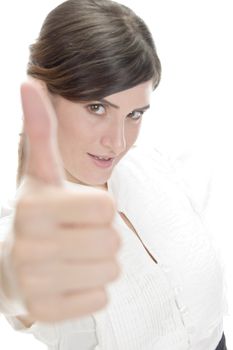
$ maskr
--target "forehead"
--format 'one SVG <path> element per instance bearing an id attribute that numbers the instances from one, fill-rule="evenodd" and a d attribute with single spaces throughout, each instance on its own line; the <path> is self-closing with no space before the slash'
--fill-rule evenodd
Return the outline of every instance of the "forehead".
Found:
<path id="1" fill-rule="evenodd" d="M 142 106 L 145 105 L 149 104 L 150 99 L 152 91 L 153 91 L 153 84 L 152 79 L 151 81 L 145 82 L 138 85 L 132 88 L 118 92 L 114 94 L 105 97 L 110 102 L 119 106 L 119 108 L 122 104 L 125 105 L 126 103 L 131 105 L 131 104 L 135 105 L 135 103 Z"/>
<path id="2" fill-rule="evenodd" d="M 146 106 L 150 104 L 150 98 L 153 91 L 153 84 L 152 80 L 147 82 L 142 83 L 132 88 L 118 92 L 114 94 L 106 96 L 104 99 L 96 100 L 97 101 L 101 101 L 105 102 L 105 101 L 114 107 L 118 109 L 123 108 L 140 108 Z M 53 104 L 56 109 L 60 110 L 66 108 L 76 108 L 83 105 L 88 101 L 81 101 L 77 102 L 71 101 L 59 95 L 53 95 L 53 93 L 50 97 Z M 93 101 L 95 100 L 88 100 Z"/>

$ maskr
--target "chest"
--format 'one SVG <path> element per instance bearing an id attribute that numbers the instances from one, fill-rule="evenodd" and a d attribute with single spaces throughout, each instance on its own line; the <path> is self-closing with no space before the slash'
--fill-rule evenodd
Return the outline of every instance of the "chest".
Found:
<path id="1" fill-rule="evenodd" d="M 136 230 L 132 223 L 131 222 L 128 218 L 123 212 L 119 212 L 120 217 L 121 217 L 124 222 L 128 227 L 132 233 L 133 234 L 135 234 L 140 242 L 141 242 L 142 247 L 146 250 L 145 251 L 153 262 L 157 264 L 157 260 L 156 259 L 151 253 L 148 248 L 149 247 L 146 247 L 139 234 Z"/>

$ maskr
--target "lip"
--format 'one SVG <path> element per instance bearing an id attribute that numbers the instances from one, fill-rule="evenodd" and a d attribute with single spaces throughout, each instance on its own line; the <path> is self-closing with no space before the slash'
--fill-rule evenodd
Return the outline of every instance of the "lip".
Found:
<path id="1" fill-rule="evenodd" d="M 88 155 L 91 155 L 92 156 L 105 158 L 114 159 L 113 157 L 109 157 L 108 155 L 104 156 L 106 155 L 96 155 L 88 153 Z"/>
<path id="2" fill-rule="evenodd" d="M 110 168 L 112 166 L 114 159 L 109 157 L 111 159 L 109 160 L 99 160 L 95 158 L 97 156 L 87 153 L 88 155 L 92 160 L 94 164 L 100 168 Z"/>

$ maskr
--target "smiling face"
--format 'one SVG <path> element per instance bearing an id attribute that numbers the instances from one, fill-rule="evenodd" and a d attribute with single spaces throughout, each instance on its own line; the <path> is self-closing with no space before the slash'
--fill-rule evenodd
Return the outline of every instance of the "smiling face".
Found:
<path id="1" fill-rule="evenodd" d="M 57 114 L 58 128 L 58 143 L 67 179 L 72 182 L 84 184 L 92 186 L 100 186 L 106 184 L 115 166 L 134 144 L 138 136 L 144 111 L 149 108 L 151 94 L 153 90 L 152 80 L 128 89 L 111 95 L 101 100 L 96 100 L 85 102 L 72 102 L 58 95 L 52 95 L 52 101 Z M 105 159 L 98 159 L 97 157 L 104 157 Z"/>

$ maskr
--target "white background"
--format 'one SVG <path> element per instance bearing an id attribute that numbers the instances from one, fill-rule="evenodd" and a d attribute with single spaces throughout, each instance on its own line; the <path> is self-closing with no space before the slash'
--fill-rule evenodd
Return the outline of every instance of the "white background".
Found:
<path id="1" fill-rule="evenodd" d="M 232 235 L 233 229 L 232 218 L 233 214 L 232 201 L 233 190 L 232 181 L 233 170 L 232 161 L 232 118 L 233 52 L 232 45 L 233 21 L 232 0 L 156 0 L 150 1 L 122 0 L 121 2 L 131 7 L 147 22 L 153 34 L 163 68 L 162 83 L 153 96 L 152 107 L 145 117 L 139 141 L 143 143 L 150 142 L 172 157 L 177 157 L 185 162 L 185 166 L 180 168 L 186 182 L 190 184 L 197 199 L 202 197 L 208 175 L 211 174 L 211 188 L 206 215 L 206 224 L 212 236 L 225 268 L 229 308 L 228 315 L 225 319 L 225 331 L 229 349 L 233 348 L 233 338 L 231 330 L 233 309 L 232 300 L 233 291 L 232 272 Z M 14 195 L 18 136 L 21 125 L 21 109 L 19 95 L 19 85 L 24 80 L 28 54 L 28 47 L 36 38 L 45 15 L 54 7 L 63 1 L 49 0 L 32 1 L 23 0 L 19 1 L 2 1 L 0 5 L 0 61 L 1 73 L 0 96 L 1 107 L 0 124 L 0 204 Z M 30 349 L 44 349 L 45 347 L 30 336 L 13 331 L 4 318 L 0 316 L 0 348 L 5 350 L 17 348 Z"/>

